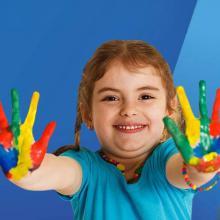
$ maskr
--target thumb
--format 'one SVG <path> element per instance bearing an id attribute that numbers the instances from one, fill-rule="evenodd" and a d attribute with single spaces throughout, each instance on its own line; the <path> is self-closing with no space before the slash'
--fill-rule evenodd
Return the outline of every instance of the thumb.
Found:
<path id="1" fill-rule="evenodd" d="M 40 165 L 44 157 L 47 150 L 48 144 L 51 137 L 53 133 L 56 126 L 56 122 L 52 121 L 54 122 L 50 122 L 46 127 L 42 135 L 39 140 L 34 143 L 31 147 L 31 151 L 30 154 L 32 162 L 32 168 L 29 170 L 33 170 L 32 171 L 38 168 Z"/>

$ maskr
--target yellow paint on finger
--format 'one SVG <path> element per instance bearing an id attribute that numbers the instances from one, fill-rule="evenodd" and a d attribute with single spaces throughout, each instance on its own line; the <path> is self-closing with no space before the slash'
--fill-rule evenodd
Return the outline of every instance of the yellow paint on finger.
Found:
<path id="1" fill-rule="evenodd" d="M 19 141 L 18 150 L 19 151 L 18 158 L 17 166 L 16 167 L 11 169 L 10 172 L 13 176 L 13 180 L 18 180 L 20 179 L 27 174 L 30 168 L 32 168 L 32 161 L 30 155 L 31 152 L 30 151 L 33 140 L 30 134 L 28 134 L 25 136 L 19 137 Z M 22 138 L 22 142 L 21 140 Z"/>
<path id="2" fill-rule="evenodd" d="M 35 140 L 34 141 L 33 132 L 33 127 L 35 120 L 36 113 L 39 100 L 39 96 L 40 96 L 38 92 L 34 92 L 32 96 L 31 103 L 28 112 L 27 116 L 24 123 L 20 125 L 20 134 L 18 138 L 18 143 L 17 147 L 18 151 L 18 159 L 17 166 L 11 169 L 10 172 L 12 175 L 13 180 L 18 180 L 20 179 L 28 173 L 29 169 L 33 167 L 32 165 L 31 154 L 31 147 Z"/>
<path id="3" fill-rule="evenodd" d="M 217 158 L 218 154 L 215 152 L 211 152 L 203 156 L 203 158 L 205 162 L 211 161 Z"/>
<path id="4" fill-rule="evenodd" d="M 199 142 L 200 138 L 200 120 L 194 116 L 189 102 L 184 89 L 182 86 L 180 86 L 176 89 L 179 101 L 182 108 L 183 113 L 185 120 L 186 125 L 186 129 L 185 133 L 188 139 L 191 146 L 194 146 Z"/>
<path id="5" fill-rule="evenodd" d="M 29 171 L 25 164 L 21 164 L 11 169 L 9 170 L 11 171 L 9 171 L 12 176 L 12 180 L 14 181 L 18 181 L 28 174 L 28 170 Z"/>
<path id="6" fill-rule="evenodd" d="M 189 164 L 193 166 L 195 166 L 199 164 L 200 159 L 197 157 L 193 156 L 189 161 Z"/>
<path id="7" fill-rule="evenodd" d="M 25 120 L 23 124 L 24 127 L 28 127 L 32 129 L 34 124 L 36 115 L 37 109 L 38 104 L 40 95 L 39 93 L 35 91 L 32 96 L 31 102 L 30 105 L 28 112 L 28 113 Z"/>

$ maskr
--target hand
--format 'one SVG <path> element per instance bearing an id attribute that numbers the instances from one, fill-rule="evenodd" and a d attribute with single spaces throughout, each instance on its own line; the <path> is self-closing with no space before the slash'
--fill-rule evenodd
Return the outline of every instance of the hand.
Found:
<path id="1" fill-rule="evenodd" d="M 39 92 L 34 92 L 32 97 L 31 102 L 28 113 L 25 120 L 23 124 L 21 124 L 19 108 L 19 99 L 17 91 L 14 89 L 11 90 L 12 106 L 12 122 L 10 126 L 9 124 L 0 101 L 0 165 L 7 178 L 16 181 L 20 180 L 23 177 L 30 171 L 37 169 L 40 165 L 43 159 L 47 149 L 48 143 L 56 126 L 56 122 L 50 122 L 46 127 L 42 135 L 39 140 L 35 142 L 32 131 L 36 115 L 39 98 Z"/>
<path id="2" fill-rule="evenodd" d="M 177 87 L 177 94 L 183 111 L 184 119 L 185 117 L 186 128 L 185 135 L 180 131 L 176 124 L 171 118 L 167 117 L 163 119 L 165 125 L 172 137 L 173 137 L 177 147 L 185 162 L 190 165 L 195 167 L 198 171 L 207 173 L 217 171 L 220 167 L 220 106 L 220 87 L 217 91 L 215 101 L 213 107 L 212 117 L 211 120 L 208 118 L 208 114 L 206 102 L 206 88 L 205 81 L 200 81 L 199 84 L 200 96 L 199 101 L 200 119 L 196 118 L 193 113 L 187 97 L 183 87 Z"/>

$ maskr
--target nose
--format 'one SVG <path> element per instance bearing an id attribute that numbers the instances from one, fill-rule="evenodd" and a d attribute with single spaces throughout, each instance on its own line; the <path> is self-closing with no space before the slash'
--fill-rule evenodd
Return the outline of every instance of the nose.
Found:
<path id="1" fill-rule="evenodd" d="M 136 106 L 134 103 L 130 102 L 125 102 L 127 103 L 123 103 L 121 108 L 120 111 L 120 115 L 123 116 L 130 117 L 136 115 L 137 115 L 137 111 Z"/>

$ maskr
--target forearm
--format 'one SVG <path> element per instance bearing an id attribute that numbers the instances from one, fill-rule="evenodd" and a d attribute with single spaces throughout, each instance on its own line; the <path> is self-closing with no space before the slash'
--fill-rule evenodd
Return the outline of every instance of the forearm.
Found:
<path id="1" fill-rule="evenodd" d="M 72 159 L 65 157 L 58 157 L 52 154 L 46 154 L 39 168 L 32 172 L 30 172 L 24 177 L 20 180 L 15 182 L 13 180 L 13 183 L 22 188 L 29 190 L 39 191 L 48 190 L 57 190 L 62 189 L 68 187 L 75 181 L 76 177 L 77 170 L 74 170 L 74 166 L 76 165 Z"/>

